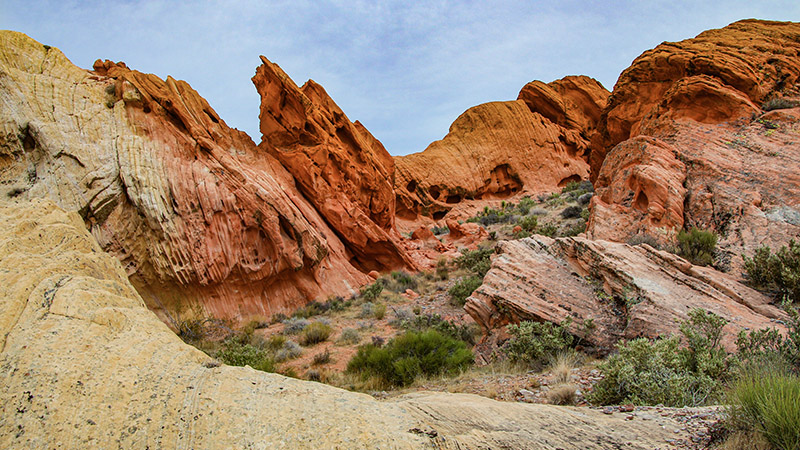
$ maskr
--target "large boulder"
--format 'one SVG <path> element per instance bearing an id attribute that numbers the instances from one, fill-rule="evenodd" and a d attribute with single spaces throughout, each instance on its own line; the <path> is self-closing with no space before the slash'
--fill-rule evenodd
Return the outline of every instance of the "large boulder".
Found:
<path id="1" fill-rule="evenodd" d="M 464 200 L 508 198 L 524 191 L 529 193 L 554 191 L 570 182 L 588 178 L 588 159 L 589 139 L 609 93 L 594 79 L 582 77 L 569 77 L 546 84 L 538 81 L 531 82 L 522 89 L 516 101 L 486 103 L 469 109 L 456 119 L 443 139 L 432 143 L 422 152 L 396 158 L 395 190 L 397 195 L 397 218 L 412 221 L 426 216 L 438 220 Z"/>
<path id="2" fill-rule="evenodd" d="M 482 284 L 467 300 L 465 309 L 484 329 L 486 337 L 503 337 L 503 326 L 525 320 L 559 323 L 570 318 L 569 332 L 580 338 L 583 346 L 600 354 L 607 354 L 620 339 L 679 335 L 679 323 L 688 319 L 687 313 L 694 308 L 701 308 L 714 313 L 729 321 L 723 330 L 723 344 L 730 350 L 735 349 L 735 339 L 740 330 L 774 327 L 783 328 L 781 324 L 787 317 L 781 309 L 771 304 L 769 298 L 737 282 L 733 277 L 710 268 L 695 266 L 676 256 L 645 245 L 631 246 L 626 244 L 580 238 L 564 238 L 554 239 L 536 235 L 530 238 L 499 242 L 491 266 Z"/>
<path id="3" fill-rule="evenodd" d="M 667 439 L 689 438 L 675 419 L 627 421 L 621 414 L 609 416 L 592 409 L 499 402 L 467 394 L 418 393 L 386 401 L 320 384 L 257 371 L 247 367 L 222 366 L 198 350 L 187 345 L 157 319 L 127 279 L 124 268 L 117 259 L 103 252 L 77 213 L 66 213 L 48 199 L 10 204 L 0 202 L 0 419 L 0 448 L 136 448 L 163 449 L 186 448 L 318 449 L 323 448 L 372 449 L 559 448 L 602 449 L 617 447 L 646 450 L 664 445 Z"/>
<path id="4" fill-rule="evenodd" d="M 662 241 L 671 241 L 677 229 L 695 227 L 713 230 L 721 236 L 720 243 L 736 273 L 741 268 L 740 254 L 750 254 L 760 245 L 779 246 L 800 235 L 800 148 L 796 135 L 800 126 L 800 111 L 797 107 L 766 112 L 760 108 L 765 101 L 783 99 L 785 107 L 799 104 L 800 50 L 800 24 L 746 20 L 675 43 L 664 43 L 642 54 L 622 73 L 597 127 L 590 158 L 592 175 L 597 193 L 591 205 L 592 215 L 587 229 L 590 237 L 623 241 L 637 234 L 648 234 Z"/>

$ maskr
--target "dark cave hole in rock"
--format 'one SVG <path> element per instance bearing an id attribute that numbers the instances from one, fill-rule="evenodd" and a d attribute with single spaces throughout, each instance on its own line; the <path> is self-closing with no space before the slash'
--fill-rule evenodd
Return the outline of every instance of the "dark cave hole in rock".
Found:
<path id="1" fill-rule="evenodd" d="M 438 212 L 434 212 L 432 216 L 434 220 L 440 220 L 444 218 L 447 213 L 447 211 L 436 211 Z"/>
<path id="2" fill-rule="evenodd" d="M 429 192 L 432 199 L 436 200 L 440 197 L 441 193 L 440 188 L 436 186 L 432 186 L 429 188 Z"/>
<path id="3" fill-rule="evenodd" d="M 581 177 L 579 175 L 575 174 L 567 177 L 561 180 L 557 185 L 559 187 L 563 187 L 567 185 L 568 183 L 573 182 L 579 182 L 581 181 Z"/>
<path id="4" fill-rule="evenodd" d="M 412 180 L 408 182 L 406 187 L 409 192 L 411 193 L 415 192 L 415 191 L 417 187 L 417 182 L 414 180 Z"/>
<path id="5" fill-rule="evenodd" d="M 633 204 L 634 209 L 641 211 L 646 211 L 649 204 L 648 196 L 641 190 L 636 196 L 635 200 Z"/>
<path id="6" fill-rule="evenodd" d="M 449 204 L 456 204 L 462 201 L 462 199 L 461 195 L 455 194 L 453 195 L 449 195 L 446 199 L 446 203 Z"/>

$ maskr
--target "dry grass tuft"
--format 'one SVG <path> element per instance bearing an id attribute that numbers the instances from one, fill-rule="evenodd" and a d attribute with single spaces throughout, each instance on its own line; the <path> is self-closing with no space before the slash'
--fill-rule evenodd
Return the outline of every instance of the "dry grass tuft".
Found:
<path id="1" fill-rule="evenodd" d="M 560 384 L 555 386 L 548 392 L 547 397 L 549 403 L 557 405 L 574 405 L 576 401 L 577 386 L 573 384 Z"/>
<path id="2" fill-rule="evenodd" d="M 566 352 L 562 352 L 551 359 L 550 366 L 553 377 L 554 384 L 565 384 L 572 381 L 572 369 L 577 368 L 581 361 L 580 355 L 573 351 L 568 351 Z"/>

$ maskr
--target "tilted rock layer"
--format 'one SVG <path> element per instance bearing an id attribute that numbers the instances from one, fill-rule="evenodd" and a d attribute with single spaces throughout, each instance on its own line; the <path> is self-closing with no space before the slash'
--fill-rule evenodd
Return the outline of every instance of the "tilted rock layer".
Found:
<path id="1" fill-rule="evenodd" d="M 262 65 L 258 68 L 253 81 L 261 97 L 260 127 L 263 137 L 260 147 L 280 161 L 297 180 L 299 189 L 311 202 L 341 239 L 348 244 L 352 262 L 366 271 L 394 269 L 414 265 L 399 245 L 400 237 L 394 228 L 395 199 L 393 194 L 394 162 L 381 143 L 360 124 L 351 122 L 320 85 L 310 80 L 300 88 L 276 65 L 262 56 Z"/>
<path id="2" fill-rule="evenodd" d="M 94 73 L 77 68 L 57 49 L 42 45 L 20 33 L 0 31 L 0 196 L 4 198 L 49 198 L 66 209 L 79 212 L 102 247 L 118 257 L 149 306 L 160 311 L 200 312 L 219 317 L 245 317 L 253 313 L 266 315 L 289 310 L 319 296 L 333 293 L 348 294 L 369 280 L 359 260 L 356 268 L 350 261 L 372 240 L 337 226 L 325 207 L 307 201 L 303 191 L 310 180 L 302 178 L 298 190 L 294 178 L 269 151 L 258 148 L 246 134 L 227 127 L 205 100 L 185 82 L 129 70 L 124 64 L 97 61 Z M 385 202 L 368 202 L 375 212 L 359 222 L 381 237 L 391 232 L 392 193 L 384 191 Z M 403 257 L 388 244 L 385 266 L 403 265 Z M 356 193 L 348 191 L 336 198 L 339 202 Z"/>
<path id="3" fill-rule="evenodd" d="M 469 109 L 453 122 L 446 137 L 429 145 L 423 152 L 395 158 L 397 170 L 395 185 L 397 196 L 397 214 L 399 219 L 416 220 L 420 215 L 439 220 L 458 203 L 470 199 L 506 198 L 518 193 L 553 191 L 569 182 L 589 178 L 587 161 L 590 136 L 605 104 L 608 93 L 597 81 L 587 77 L 567 77 L 547 84 L 535 80 L 524 87 L 516 101 L 486 103 Z"/>
<path id="4" fill-rule="evenodd" d="M 65 213 L 48 199 L 12 204 L 0 202 L 0 415 L 0 448 L 98 448 L 201 449 L 224 448 L 278 449 L 363 448 L 400 449 L 424 448 L 455 449 L 475 448 L 602 449 L 612 448 L 651 449 L 683 435 L 672 432 L 682 425 L 669 419 L 664 427 L 654 421 L 626 421 L 622 415 L 607 416 L 594 409 L 503 403 L 472 395 L 419 393 L 384 402 L 336 388 L 239 367 L 221 366 L 198 350 L 181 342 L 149 309 L 128 280 L 119 260 L 103 252 L 76 213 Z"/>
<path id="5" fill-rule="evenodd" d="M 464 309 L 484 328 L 487 335 L 500 330 L 504 325 L 525 320 L 559 322 L 571 317 L 570 332 L 601 354 L 608 353 L 619 339 L 679 335 L 679 323 L 688 319 L 687 312 L 697 307 L 714 313 L 730 321 L 723 330 L 723 344 L 732 350 L 739 330 L 782 327 L 776 320 L 786 320 L 785 312 L 771 303 L 769 298 L 737 282 L 733 277 L 709 268 L 695 266 L 672 254 L 644 245 L 636 246 L 599 240 L 593 241 L 582 238 L 565 238 L 553 239 L 537 235 L 520 240 L 500 242 L 483 283 L 468 299 Z"/>
<path id="6" fill-rule="evenodd" d="M 675 230 L 694 226 L 713 230 L 722 236 L 721 244 L 736 260 L 741 253 L 749 253 L 762 244 L 779 245 L 800 234 L 800 108 L 791 108 L 765 112 L 760 109 L 763 102 L 774 99 L 798 99 L 800 71 L 800 24 L 745 20 L 717 30 L 706 31 L 695 38 L 675 43 L 665 43 L 642 54 L 622 73 L 600 121 L 593 140 L 590 161 L 596 192 L 588 232 L 595 238 L 624 240 L 635 234 L 648 234 L 667 241 Z"/>

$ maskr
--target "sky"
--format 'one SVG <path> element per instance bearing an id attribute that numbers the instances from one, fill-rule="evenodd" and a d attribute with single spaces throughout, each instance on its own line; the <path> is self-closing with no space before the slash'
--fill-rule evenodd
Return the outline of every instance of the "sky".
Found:
<path id="1" fill-rule="evenodd" d="M 299 86 L 310 78 L 321 84 L 352 121 L 359 120 L 396 156 L 424 150 L 430 142 L 443 138 L 452 122 L 469 107 L 491 101 L 515 100 L 521 87 L 533 79 L 548 82 L 569 75 L 590 75 L 611 91 L 621 71 L 643 52 L 665 41 L 679 41 L 744 18 L 800 21 L 800 3 L 796 0 L 663 1 L 659 0 L 555 1 L 367 1 L 143 0 L 93 1 L 0 0 L 0 28 L 24 32 L 40 42 L 61 49 L 74 64 L 89 69 L 97 58 L 123 62 L 135 70 L 186 80 L 206 99 L 228 125 L 245 131 L 258 143 L 261 138 L 258 128 L 259 97 L 250 80 L 263 55 L 280 66 Z"/>

